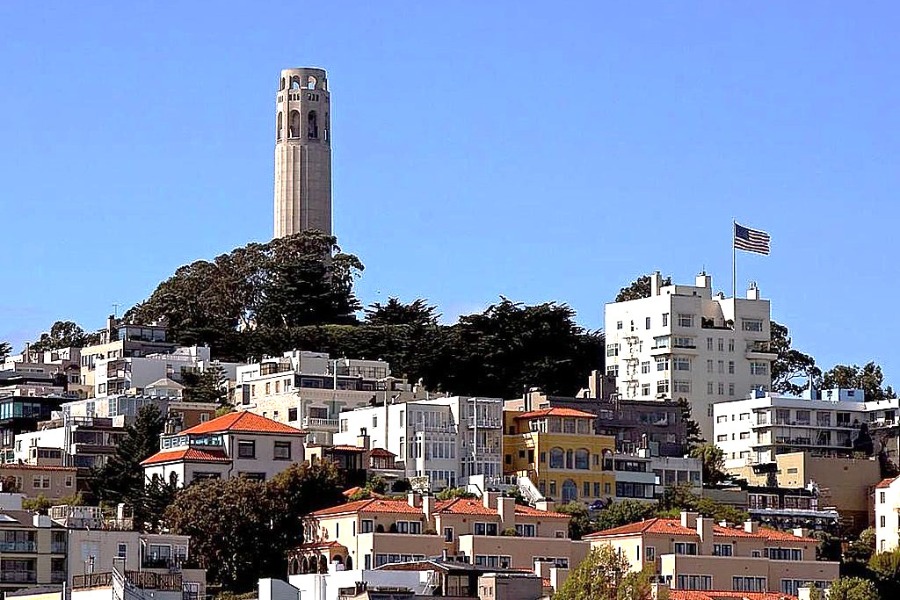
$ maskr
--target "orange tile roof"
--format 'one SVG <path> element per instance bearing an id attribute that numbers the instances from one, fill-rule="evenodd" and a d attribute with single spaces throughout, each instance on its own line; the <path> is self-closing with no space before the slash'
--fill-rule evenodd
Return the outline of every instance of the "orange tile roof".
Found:
<path id="1" fill-rule="evenodd" d="M 796 596 L 791 595 L 779 592 L 752 592 L 730 591 L 669 590 L 668 595 L 671 600 L 797 600 Z"/>
<path id="2" fill-rule="evenodd" d="M 335 445 L 330 449 L 339 451 L 352 452 L 363 453 L 366 451 L 365 448 L 349 445 Z"/>
<path id="3" fill-rule="evenodd" d="M 317 517 L 357 513 L 385 513 L 408 514 L 421 514 L 421 508 L 411 507 L 406 500 L 395 500 L 375 498 L 371 498 L 350 502 L 319 510 L 311 513 L 311 516 Z"/>
<path id="4" fill-rule="evenodd" d="M 146 466 L 146 465 L 167 463 L 172 462 L 215 462 L 226 463 L 231 461 L 222 451 L 212 450 L 202 450 L 194 448 L 183 448 L 174 450 L 161 451 L 144 460 L 140 464 Z"/>
<path id="5" fill-rule="evenodd" d="M 876 488 L 887 488 L 898 478 L 888 478 L 884 479 L 876 485 Z"/>
<path id="6" fill-rule="evenodd" d="M 560 407 L 553 407 L 544 409 L 529 411 L 516 416 L 515 419 L 527 419 L 551 416 L 585 418 L 596 418 L 597 415 L 575 409 Z"/>
<path id="7" fill-rule="evenodd" d="M 63 471 L 72 472 L 77 471 L 77 467 L 71 466 L 72 467 L 63 466 L 41 465 L 34 465 L 21 463 L 11 463 L 7 464 L 0 464 L 0 473 L 4 470 L 24 470 L 47 471 Z"/>
<path id="8" fill-rule="evenodd" d="M 699 535 L 695 529 L 682 526 L 679 519 L 652 518 L 643 521 L 597 532 L 584 536 L 587 539 L 598 539 L 613 536 L 635 535 L 644 533 L 689 536 Z M 764 539 L 771 541 L 790 541 L 817 542 L 812 538 L 795 536 L 791 533 L 760 527 L 755 534 L 748 532 L 741 527 L 724 527 L 713 524 L 713 536 Z"/>
<path id="9" fill-rule="evenodd" d="M 397 455 L 383 448 L 375 448 L 370 451 L 370 457 L 396 457 Z"/>
<path id="10" fill-rule="evenodd" d="M 182 431 L 180 435 L 232 432 L 259 433 L 272 433 L 286 435 L 306 435 L 305 431 L 284 424 L 248 411 L 237 411 L 222 416 Z"/>

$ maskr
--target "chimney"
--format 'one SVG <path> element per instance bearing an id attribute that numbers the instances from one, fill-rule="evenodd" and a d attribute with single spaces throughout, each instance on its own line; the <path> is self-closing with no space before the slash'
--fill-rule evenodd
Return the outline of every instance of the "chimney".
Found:
<path id="1" fill-rule="evenodd" d="M 700 539 L 700 546 L 699 553 L 702 555 L 712 555 L 713 551 L 714 521 L 712 518 L 702 517 L 697 518 L 696 527 L 697 533 Z"/>
<path id="2" fill-rule="evenodd" d="M 542 579 L 549 578 L 549 573 L 550 569 L 553 565 L 553 563 L 549 561 L 537 559 L 534 562 L 534 572 Z"/>
<path id="3" fill-rule="evenodd" d="M 749 287 L 747 291 L 746 298 L 749 300 L 759 300 L 759 290 L 756 283 L 752 282 Z"/>
<path id="4" fill-rule="evenodd" d="M 752 520 L 748 520 L 744 522 L 743 527 L 744 531 L 748 533 L 758 533 L 758 524 Z"/>
<path id="5" fill-rule="evenodd" d="M 662 282 L 661 275 L 659 271 L 655 271 L 650 277 L 651 281 L 651 297 L 659 296 Z"/>
<path id="6" fill-rule="evenodd" d="M 448 552 L 447 548 L 443 548 L 442 551 L 441 555 L 441 559 L 444 563 L 448 561 Z"/>
<path id="7" fill-rule="evenodd" d="M 368 450 L 370 449 L 370 439 L 365 428 L 361 428 L 360 433 L 357 438 L 356 446 Z"/>
<path id="8" fill-rule="evenodd" d="M 493 509 L 497 509 L 497 501 L 500 495 L 499 492 L 488 491 L 484 491 L 482 495 L 482 500 L 484 508 Z"/>
<path id="9" fill-rule="evenodd" d="M 515 527 L 515 499 L 511 497 L 499 497 L 497 500 L 497 509 L 501 522 L 501 527 L 505 529 L 506 528 Z"/>
<path id="10" fill-rule="evenodd" d="M 555 502 L 551 500 L 543 499 L 545 500 L 538 500 L 535 504 L 535 508 L 541 511 L 550 512 L 555 510 Z"/>
<path id="11" fill-rule="evenodd" d="M 693 529 L 697 526 L 697 522 L 699 514 L 695 512 L 682 511 L 680 517 L 682 527 Z"/>
<path id="12" fill-rule="evenodd" d="M 422 498 L 420 494 L 411 490 L 407 495 L 408 503 L 409 506 L 416 508 L 420 507 L 422 502 Z"/>
<path id="13" fill-rule="evenodd" d="M 799 538 L 807 537 L 809 534 L 809 530 L 804 528 L 795 528 L 791 531 L 795 537 L 801 537 Z"/>
<path id="14" fill-rule="evenodd" d="M 423 494 L 421 498 L 421 503 L 422 509 L 426 522 L 426 528 L 429 527 L 433 517 L 435 508 L 435 497 L 430 494 Z"/>
<path id="15" fill-rule="evenodd" d="M 711 277 L 703 271 L 696 276 L 695 285 L 697 287 L 711 289 Z"/>

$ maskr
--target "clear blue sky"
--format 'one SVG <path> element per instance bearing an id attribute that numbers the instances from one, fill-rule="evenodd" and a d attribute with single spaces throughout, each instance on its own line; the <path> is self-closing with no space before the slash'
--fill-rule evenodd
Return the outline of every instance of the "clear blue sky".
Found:
<path id="1" fill-rule="evenodd" d="M 900 291 L 897 263 L 900 38 L 896 3 L 557 2 L 291 2 L 5 2 L 0 5 L 0 123 L 3 178 L 0 207 L 3 294 L 0 298 L 0 337 L 19 345 L 63 318 L 97 329 L 116 302 L 123 309 L 143 299 L 179 265 L 271 237 L 275 89 L 280 68 L 317 65 L 328 69 L 333 99 L 334 223 L 340 243 L 367 265 L 357 291 L 366 304 L 395 294 L 405 300 L 427 297 L 449 318 L 485 307 L 502 295 L 529 303 L 555 299 L 572 305 L 585 327 L 601 328 L 603 304 L 637 275 L 657 268 L 687 283 L 705 266 L 717 289 L 730 290 L 731 219 L 770 231 L 774 240 L 771 257 L 739 256 L 739 290 L 752 278 L 772 302 L 774 318 L 790 325 L 797 346 L 815 355 L 820 363 L 881 361 L 894 384 L 900 383 L 895 311 Z"/>

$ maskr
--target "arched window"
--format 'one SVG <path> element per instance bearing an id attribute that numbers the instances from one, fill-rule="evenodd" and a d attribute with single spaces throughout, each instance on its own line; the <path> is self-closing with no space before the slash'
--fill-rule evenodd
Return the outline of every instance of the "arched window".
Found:
<path id="1" fill-rule="evenodd" d="M 301 85 L 299 76 L 293 76 L 291 79 L 291 90 L 297 90 L 301 89 Z"/>
<path id="2" fill-rule="evenodd" d="M 301 116 L 299 111 L 294 110 L 290 112 L 289 127 L 289 138 L 295 138 L 300 137 L 302 129 L 301 128 Z"/>
<path id="3" fill-rule="evenodd" d="M 333 557 L 332 561 L 339 564 L 343 564 L 343 557 L 339 555 L 337 555 Z"/>
<path id="4" fill-rule="evenodd" d="M 602 451 L 602 470 L 607 471 L 614 471 L 614 466 L 613 455 L 611 451 L 607 449 Z"/>
<path id="5" fill-rule="evenodd" d="M 566 469 L 570 469 L 574 468 L 573 453 L 571 449 L 566 451 Z"/>
<path id="6" fill-rule="evenodd" d="M 280 141 L 282 137 L 283 121 L 283 114 L 280 110 L 277 115 L 276 132 L 276 139 Z"/>
<path id="7" fill-rule="evenodd" d="M 549 464 L 550 468 L 564 468 L 564 452 L 562 449 L 557 447 L 558 448 L 551 448 L 550 453 L 550 460 Z"/>
<path id="8" fill-rule="evenodd" d="M 565 503 L 571 502 L 577 500 L 578 491 L 577 486 L 573 480 L 568 479 L 563 482 L 562 487 L 562 502 Z"/>
<path id="9" fill-rule="evenodd" d="M 317 115 L 315 110 L 309 111 L 307 119 L 307 133 L 309 139 L 318 139 L 318 128 Z"/>
<path id="10" fill-rule="evenodd" d="M 346 560 L 346 570 L 352 570 L 353 568 L 353 560 L 351 556 L 348 556 Z"/>
<path id="11" fill-rule="evenodd" d="M 281 91 L 285 89 L 286 83 L 286 81 L 284 77 L 282 77 L 280 82 L 280 86 L 279 90 Z"/>
<path id="12" fill-rule="evenodd" d="M 326 556 L 320 555 L 318 563 L 318 573 L 323 574 L 328 573 L 328 564 Z"/>
<path id="13" fill-rule="evenodd" d="M 313 76 L 309 75 L 307 79 L 307 89 L 312 90 L 316 89 L 317 83 L 317 79 Z"/>
<path id="14" fill-rule="evenodd" d="M 304 574 L 310 573 L 310 565 L 308 557 L 303 557 L 300 565 L 301 573 Z"/>
<path id="15" fill-rule="evenodd" d="M 589 470 L 590 466 L 589 462 L 590 454 L 588 450 L 583 448 L 575 450 L 575 469 Z"/>

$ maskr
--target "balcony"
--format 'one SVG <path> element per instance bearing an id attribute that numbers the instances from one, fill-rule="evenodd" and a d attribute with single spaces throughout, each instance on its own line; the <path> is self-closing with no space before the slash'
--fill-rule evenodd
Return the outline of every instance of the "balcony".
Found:
<path id="1" fill-rule="evenodd" d="M 51 543 L 51 554 L 66 554 L 67 550 L 67 545 L 65 541 L 55 541 Z"/>
<path id="2" fill-rule="evenodd" d="M 0 553 L 36 553 L 36 542 L 32 541 L 18 541 L 16 542 L 0 541 Z"/>
<path id="3" fill-rule="evenodd" d="M 424 432 L 447 433 L 456 434 L 456 428 L 453 424 L 430 425 L 423 423 L 416 423 L 413 428 L 415 432 Z"/>
<path id="4" fill-rule="evenodd" d="M 498 429 L 502 427 L 502 419 L 498 418 L 480 418 L 476 419 L 473 417 L 468 417 L 468 428 L 491 429 Z"/>
<path id="5" fill-rule="evenodd" d="M 36 571 L 0 571 L 0 582 L 7 583 L 37 583 Z"/>
<path id="6" fill-rule="evenodd" d="M 51 572 L 51 583 L 56 583 L 54 584 L 62 583 L 66 582 L 66 571 L 59 571 L 55 570 Z"/>
<path id="7" fill-rule="evenodd" d="M 183 591 L 183 581 L 180 573 L 170 574 L 161 574 L 143 571 L 125 571 L 125 578 L 129 583 L 141 589 L 150 589 L 160 591 Z M 97 588 L 111 587 L 113 582 L 113 572 L 108 572 L 77 575 L 73 576 L 73 589 L 78 590 Z"/>
<path id="8" fill-rule="evenodd" d="M 339 431 L 339 419 L 333 419 L 309 417 L 304 417 L 302 420 L 302 426 L 304 429 L 333 432 L 332 433 Z"/>

